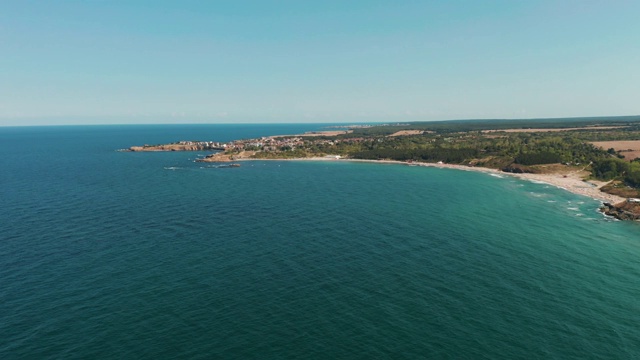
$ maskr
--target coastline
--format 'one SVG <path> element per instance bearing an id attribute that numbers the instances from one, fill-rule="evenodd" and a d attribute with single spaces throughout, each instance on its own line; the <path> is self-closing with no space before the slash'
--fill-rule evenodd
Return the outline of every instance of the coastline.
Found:
<path id="1" fill-rule="evenodd" d="M 312 157 L 308 158 L 278 159 L 261 159 L 241 158 L 233 161 L 327 161 L 350 162 L 359 162 L 383 164 L 393 164 L 409 166 L 417 166 L 441 168 L 488 173 L 503 176 L 510 176 L 528 181 L 545 183 L 575 194 L 591 198 L 599 201 L 605 203 L 617 204 L 626 200 L 625 198 L 600 191 L 601 187 L 607 184 L 607 182 L 592 180 L 587 181 L 582 179 L 579 173 L 573 172 L 550 174 L 512 173 L 505 172 L 495 169 L 480 167 L 475 167 L 462 165 L 418 162 L 410 163 L 392 160 L 343 159 L 343 158 L 338 159 L 330 157 Z"/>

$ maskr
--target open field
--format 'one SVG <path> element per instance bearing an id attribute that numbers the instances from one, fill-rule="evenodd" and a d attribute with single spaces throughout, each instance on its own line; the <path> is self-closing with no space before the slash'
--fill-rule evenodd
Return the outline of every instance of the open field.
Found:
<path id="1" fill-rule="evenodd" d="M 620 151 L 626 160 L 631 161 L 636 158 L 640 157 L 640 140 L 632 140 L 628 141 L 610 141 L 592 142 L 592 144 L 596 146 L 601 147 L 606 150 L 612 148 L 616 150 L 616 151 Z"/>
<path id="2" fill-rule="evenodd" d="M 400 130 L 390 135 L 388 135 L 392 137 L 399 136 L 418 135 L 420 135 L 426 133 L 433 133 L 432 131 L 416 130 Z"/>

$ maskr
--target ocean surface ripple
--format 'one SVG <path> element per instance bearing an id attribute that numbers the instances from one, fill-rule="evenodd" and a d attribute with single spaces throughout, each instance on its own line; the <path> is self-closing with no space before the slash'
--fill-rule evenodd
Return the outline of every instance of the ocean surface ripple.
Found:
<path id="1" fill-rule="evenodd" d="M 0 180 L 0 359 L 44 358 L 383 358 L 636 359 L 640 357 L 640 231 L 638 224 L 608 220 L 596 211 L 598 203 L 545 185 L 463 171 L 366 163 L 254 161 L 232 169 L 205 168 L 191 161 L 195 153 L 126 153 L 113 151 L 132 145 L 187 140 L 227 140 L 318 129 L 318 125 L 245 125 L 0 128 L 0 146 L 4 155 Z"/>

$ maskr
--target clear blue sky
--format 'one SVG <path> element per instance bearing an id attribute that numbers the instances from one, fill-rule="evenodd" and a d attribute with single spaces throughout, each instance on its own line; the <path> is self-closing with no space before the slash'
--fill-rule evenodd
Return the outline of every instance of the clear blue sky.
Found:
<path id="1" fill-rule="evenodd" d="M 0 125 L 130 123 L 331 122 L 411 121 L 474 118 L 516 118 L 624 115 L 640 114 L 640 1 L 480 1 L 325 0 L 139 1 L 56 1 L 0 0 Z"/>

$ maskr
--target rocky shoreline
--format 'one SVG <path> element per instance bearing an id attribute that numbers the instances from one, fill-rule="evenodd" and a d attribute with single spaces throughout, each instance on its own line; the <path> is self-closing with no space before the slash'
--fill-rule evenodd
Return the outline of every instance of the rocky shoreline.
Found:
<path id="1" fill-rule="evenodd" d="M 220 152 L 208 155 L 206 157 L 197 159 L 194 161 L 199 162 L 228 162 L 240 160 L 246 160 L 251 158 L 256 152 L 254 151 L 241 151 L 243 152 L 233 154 L 229 154 L 224 152 Z"/>
<path id="2" fill-rule="evenodd" d="M 616 219 L 623 220 L 640 221 L 640 202 L 636 199 L 628 199 L 623 202 L 616 204 L 612 204 L 607 202 L 603 203 L 603 205 L 600 209 L 600 211 L 609 216 L 615 217 Z"/>

